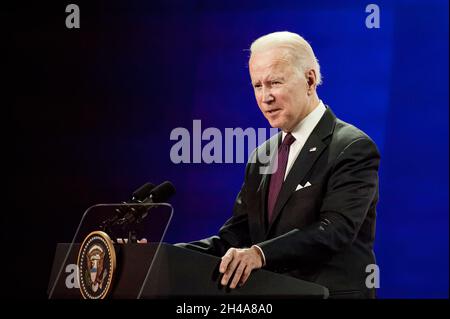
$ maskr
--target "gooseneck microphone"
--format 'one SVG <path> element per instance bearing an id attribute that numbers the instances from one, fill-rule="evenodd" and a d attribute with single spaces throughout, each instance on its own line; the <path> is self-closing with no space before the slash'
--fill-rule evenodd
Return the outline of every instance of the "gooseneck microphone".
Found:
<path id="1" fill-rule="evenodd" d="M 115 214 L 107 220 L 103 221 L 100 227 L 103 230 L 107 230 L 112 226 L 117 224 L 119 220 L 121 220 L 130 210 L 134 210 L 135 208 L 127 204 L 137 204 L 141 203 L 145 200 L 150 196 L 151 192 L 156 186 L 152 183 L 147 182 L 143 185 L 133 192 L 131 200 L 127 202 L 122 202 L 124 205 L 115 209 Z"/>
<path id="2" fill-rule="evenodd" d="M 157 186 L 151 183 L 147 183 L 142 186 L 133 193 L 131 201 L 122 203 L 123 205 L 116 209 L 114 215 L 101 223 L 100 228 L 108 234 L 112 234 L 114 225 L 128 231 L 128 243 L 137 243 L 137 234 L 135 228 L 148 214 L 150 209 L 158 205 L 151 205 L 165 202 L 176 193 L 175 188 L 171 182 L 166 181 Z"/>
<path id="3" fill-rule="evenodd" d="M 152 207 L 152 205 L 144 205 L 146 204 L 154 204 L 166 202 L 169 198 L 173 196 L 176 192 L 175 188 L 171 182 L 165 181 L 151 190 L 149 196 L 140 202 L 140 204 L 144 204 L 142 206 L 138 206 L 130 210 L 120 219 L 117 222 L 118 225 L 127 225 L 140 222 L 147 216 L 148 212 Z"/>

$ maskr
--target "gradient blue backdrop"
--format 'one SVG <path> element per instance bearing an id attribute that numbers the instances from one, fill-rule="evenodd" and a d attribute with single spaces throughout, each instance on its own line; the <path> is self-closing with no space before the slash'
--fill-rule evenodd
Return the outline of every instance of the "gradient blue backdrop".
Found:
<path id="1" fill-rule="evenodd" d="M 38 199 L 47 198 L 48 220 L 38 220 L 43 226 L 60 213 L 50 202 L 61 194 L 67 204 L 66 217 L 52 233 L 50 251 L 56 241 L 68 241 L 84 209 L 95 203 L 125 200 L 136 187 L 147 181 L 157 183 L 167 179 L 174 183 L 178 192 L 172 201 L 175 213 L 165 240 L 169 242 L 189 241 L 213 235 L 231 214 L 234 200 L 242 183 L 245 164 L 173 164 L 168 154 L 174 142 L 169 140 L 170 131 L 177 127 L 191 128 L 193 119 L 201 119 L 203 127 L 231 128 L 268 127 L 255 102 L 247 70 L 248 48 L 254 39 L 269 32 L 287 30 L 301 34 L 310 42 L 321 64 L 324 82 L 318 90 L 319 96 L 340 118 L 361 128 L 375 140 L 381 152 L 380 189 L 375 250 L 381 273 L 379 296 L 387 298 L 419 298 L 448 297 L 448 2 L 444 0 L 376 1 L 381 11 L 381 29 L 368 29 L 365 25 L 367 1 L 253 1 L 145 1 L 112 3 L 107 1 L 81 8 L 81 30 L 70 33 L 65 28 L 36 31 L 28 42 L 21 42 L 24 56 L 30 54 L 26 46 L 41 50 L 40 61 L 29 74 L 45 74 L 53 66 L 50 83 L 55 86 L 45 87 L 38 78 L 26 77 L 37 88 L 20 96 L 22 105 L 33 105 L 39 97 L 46 97 L 39 110 L 31 108 L 21 122 L 23 127 L 45 124 L 45 128 L 23 138 L 23 156 L 39 156 L 39 167 L 17 166 L 17 176 L 43 176 L 35 190 Z M 45 42 L 50 32 L 59 39 Z M 34 149 L 25 148 L 34 138 Z M 53 49 L 45 55 L 47 44 Z"/>
<path id="2" fill-rule="evenodd" d="M 135 120 L 141 124 L 141 128 L 123 130 L 110 147 L 126 150 L 131 148 L 136 156 L 130 158 L 125 151 L 123 160 L 116 163 L 116 167 L 123 175 L 112 174 L 124 185 L 138 186 L 146 178 L 153 181 L 172 180 L 179 192 L 173 202 L 175 214 L 166 238 L 170 242 L 194 240 L 214 234 L 230 215 L 235 197 L 242 183 L 244 164 L 173 164 L 169 157 L 171 129 L 180 126 L 192 130 L 192 119 L 201 119 L 203 127 L 249 127 L 268 127 L 255 102 L 248 75 L 247 62 L 249 45 L 258 36 L 274 31 L 289 30 L 300 34 L 310 41 L 321 64 L 325 82 L 318 90 L 321 99 L 332 107 L 337 116 L 361 128 L 375 140 L 382 155 L 380 171 L 380 202 L 378 209 L 376 253 L 381 275 L 379 297 L 448 297 L 448 1 L 418 1 L 376 1 L 381 10 L 381 29 L 366 29 L 365 1 L 315 1 L 307 3 L 298 1 L 193 2 L 171 6 L 166 4 L 158 13 L 152 5 L 142 10 L 138 7 L 122 17 L 128 19 L 127 28 L 118 36 L 126 38 L 126 47 L 104 46 L 106 59 L 108 50 L 118 49 L 123 54 L 117 62 L 119 67 L 110 75 L 119 89 L 109 93 L 118 107 L 138 109 L 137 114 L 130 114 L 129 125 Z M 108 15 L 109 23 L 120 26 L 114 15 Z M 168 94 L 160 96 L 161 85 Z"/>

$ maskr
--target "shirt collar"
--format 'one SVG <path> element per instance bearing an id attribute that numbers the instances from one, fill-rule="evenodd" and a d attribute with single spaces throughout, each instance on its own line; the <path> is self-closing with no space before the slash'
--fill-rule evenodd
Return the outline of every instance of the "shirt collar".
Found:
<path id="1" fill-rule="evenodd" d="M 326 108 L 322 101 L 323 100 L 319 100 L 319 104 L 314 108 L 312 112 L 307 115 L 292 131 L 291 133 L 295 138 L 296 140 L 300 140 L 302 137 L 309 136 L 322 117 L 326 110 Z M 282 135 L 283 141 L 287 134 L 283 130 Z"/>

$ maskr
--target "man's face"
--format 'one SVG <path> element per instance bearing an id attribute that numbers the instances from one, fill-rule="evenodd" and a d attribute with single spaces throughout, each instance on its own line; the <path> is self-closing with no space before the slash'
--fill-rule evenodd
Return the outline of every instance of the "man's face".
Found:
<path id="1" fill-rule="evenodd" d="M 267 51 L 254 53 L 250 58 L 249 65 L 250 75 L 258 106 L 272 127 L 279 128 L 286 132 L 290 132 L 309 112 L 310 97 L 307 94 L 308 85 L 304 77 L 301 76 L 286 56 L 286 51 L 283 49 L 272 49 Z"/>

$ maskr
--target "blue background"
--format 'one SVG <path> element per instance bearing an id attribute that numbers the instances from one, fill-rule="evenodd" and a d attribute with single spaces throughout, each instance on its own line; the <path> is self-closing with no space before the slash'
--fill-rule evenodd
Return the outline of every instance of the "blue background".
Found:
<path id="1" fill-rule="evenodd" d="M 366 1 L 260 1 L 152 1 L 79 3 L 81 11 L 81 30 L 69 30 L 64 27 L 65 4 L 50 8 L 47 19 L 41 20 L 31 28 L 18 24 L 14 30 L 18 74 L 27 74 L 16 79 L 19 86 L 15 108 L 11 111 L 17 131 L 13 136 L 14 163 L 10 167 L 13 177 L 11 198 L 16 210 L 29 217 L 4 216 L 2 222 L 21 223 L 22 230 L 34 233 L 40 246 L 46 247 L 44 276 L 37 280 L 39 294 L 43 294 L 56 242 L 69 241 L 84 210 L 95 203 L 126 200 L 135 188 L 147 181 L 158 183 L 170 179 L 178 190 L 172 201 L 175 213 L 165 239 L 169 242 L 189 241 L 213 235 L 231 214 L 234 200 L 242 184 L 245 164 L 173 164 L 170 159 L 170 149 L 175 142 L 169 139 L 171 130 L 182 126 L 192 132 L 192 121 L 200 118 L 203 127 L 232 128 L 269 127 L 256 104 L 250 83 L 247 65 L 250 44 L 256 38 L 270 32 L 288 30 L 304 36 L 311 44 L 321 64 L 324 84 L 318 88 L 319 97 L 330 106 L 338 117 L 359 127 L 375 140 L 381 153 L 380 188 L 375 249 L 381 276 L 379 298 L 448 298 L 448 2 L 435 0 L 375 1 L 381 12 L 381 29 L 369 29 L 365 27 Z M 34 190 L 30 198 L 39 206 L 40 215 L 31 212 L 20 194 L 25 182 Z M 26 17 L 35 22 L 36 11 Z M 17 257 L 15 266 L 20 267 L 21 258 Z"/>

